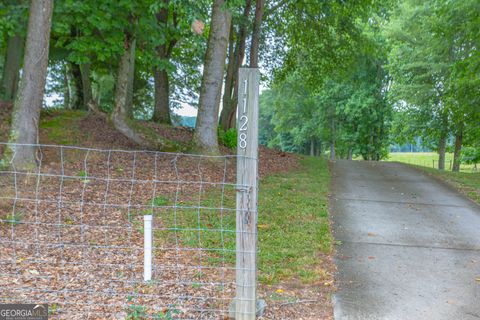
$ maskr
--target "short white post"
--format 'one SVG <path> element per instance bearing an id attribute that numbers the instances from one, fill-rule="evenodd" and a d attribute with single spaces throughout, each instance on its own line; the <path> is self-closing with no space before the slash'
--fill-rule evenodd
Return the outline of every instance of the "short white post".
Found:
<path id="1" fill-rule="evenodd" d="M 152 276 L 152 246 L 153 248 L 152 241 L 153 240 L 152 233 L 152 215 L 144 215 L 144 281 L 146 282 L 151 280 Z"/>

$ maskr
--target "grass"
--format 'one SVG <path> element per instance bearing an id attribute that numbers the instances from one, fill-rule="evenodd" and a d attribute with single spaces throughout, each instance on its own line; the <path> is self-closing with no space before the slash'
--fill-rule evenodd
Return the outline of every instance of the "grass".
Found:
<path id="1" fill-rule="evenodd" d="M 86 133 L 81 133 L 79 126 L 79 121 L 88 115 L 85 111 L 67 110 L 50 110 L 42 113 L 40 124 L 40 129 L 45 132 L 49 140 L 57 144 L 68 145 L 74 145 L 78 143 L 86 137 Z"/>
<path id="2" fill-rule="evenodd" d="M 305 283 L 312 283 L 325 277 L 325 271 L 319 268 L 319 253 L 331 253 L 333 239 L 329 229 L 328 206 L 327 196 L 330 183 L 330 175 L 326 161 L 320 158 L 306 157 L 301 162 L 301 169 L 295 172 L 267 177 L 261 182 L 259 198 L 259 280 L 264 283 L 271 284 L 286 278 L 299 278 Z"/>
<path id="3" fill-rule="evenodd" d="M 320 255 L 331 252 L 333 239 L 330 232 L 327 200 L 330 178 L 327 162 L 319 158 L 305 157 L 301 162 L 301 168 L 293 172 L 269 176 L 260 182 L 258 235 L 259 247 L 258 259 L 259 273 L 258 278 L 261 283 L 274 284 L 286 279 L 299 279 L 306 285 L 323 279 L 328 275 L 320 266 Z M 170 246 L 178 241 L 182 246 L 192 248 L 205 248 L 212 251 L 201 258 L 211 266 L 220 266 L 224 263 L 235 264 L 235 211 L 225 211 L 220 214 L 218 210 L 207 209 L 220 207 L 235 208 L 235 189 L 228 189 L 213 188 L 204 192 L 199 203 L 198 198 L 179 201 L 178 205 L 188 207 L 175 209 L 175 214 L 170 207 L 174 204 L 173 200 L 160 195 L 148 204 L 153 204 L 153 209 L 137 213 L 137 215 L 152 214 L 160 216 L 166 230 L 156 230 L 155 235 L 156 247 Z M 201 209 L 187 208 L 200 203 Z M 223 205 L 221 202 L 223 193 Z"/>
<path id="4" fill-rule="evenodd" d="M 394 153 L 390 153 L 387 161 L 395 161 L 405 163 L 412 164 L 424 167 L 434 168 L 438 168 L 438 154 L 434 152 L 396 152 Z M 450 169 L 453 162 L 453 153 L 446 153 L 446 157 L 445 164 L 447 170 Z M 469 165 L 461 164 L 461 172 L 472 172 L 473 165 Z"/>
<path id="5" fill-rule="evenodd" d="M 474 173 L 457 172 L 445 171 L 441 171 L 436 169 L 420 167 L 425 171 L 431 175 L 436 177 L 446 182 L 451 185 L 459 191 L 467 196 L 474 201 L 480 204 L 480 172 Z"/>

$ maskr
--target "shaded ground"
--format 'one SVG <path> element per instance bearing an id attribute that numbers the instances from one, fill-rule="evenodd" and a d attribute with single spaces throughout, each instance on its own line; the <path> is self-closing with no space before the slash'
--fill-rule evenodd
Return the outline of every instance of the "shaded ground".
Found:
<path id="1" fill-rule="evenodd" d="M 380 163 L 356 161 L 337 161 L 334 166 L 334 185 L 331 203 L 335 237 L 340 243 L 336 258 L 338 269 L 337 282 L 340 290 L 334 296 L 335 319 L 477 319 L 480 315 L 480 235 L 480 207 L 450 188 L 413 168 L 397 163 Z"/>

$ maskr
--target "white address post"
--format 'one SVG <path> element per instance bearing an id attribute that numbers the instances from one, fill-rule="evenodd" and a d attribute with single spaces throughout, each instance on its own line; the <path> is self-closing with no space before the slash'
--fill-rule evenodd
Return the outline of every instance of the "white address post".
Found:
<path id="1" fill-rule="evenodd" d="M 238 131 L 237 150 L 238 157 L 237 162 L 236 233 L 236 283 L 235 320 L 250 320 L 256 318 L 257 258 L 257 223 L 258 213 L 257 209 L 258 175 L 258 116 L 259 84 L 260 74 L 257 68 L 239 68 L 239 92 L 237 112 L 237 127 Z"/>

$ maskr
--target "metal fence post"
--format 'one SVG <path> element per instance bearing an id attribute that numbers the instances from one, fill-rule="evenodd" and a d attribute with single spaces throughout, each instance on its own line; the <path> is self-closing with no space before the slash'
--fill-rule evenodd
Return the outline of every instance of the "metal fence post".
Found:
<path id="1" fill-rule="evenodd" d="M 236 287 L 235 310 L 235 319 L 247 320 L 256 319 L 257 250 L 257 225 L 258 159 L 258 119 L 259 85 L 260 74 L 258 68 L 239 68 L 239 95 L 237 111 L 237 128 L 238 132 L 237 145 L 237 151 L 238 155 L 237 162 L 236 233 Z"/>

